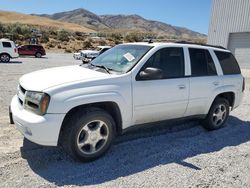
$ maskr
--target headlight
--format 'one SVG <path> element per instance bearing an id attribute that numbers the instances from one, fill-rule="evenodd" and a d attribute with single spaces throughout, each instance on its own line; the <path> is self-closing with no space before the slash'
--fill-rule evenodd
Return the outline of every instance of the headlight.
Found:
<path id="1" fill-rule="evenodd" d="M 50 96 L 48 94 L 40 92 L 26 91 L 25 98 L 24 107 L 25 109 L 33 112 L 39 115 L 44 115 L 47 111 L 49 104 L 50 100 Z"/>

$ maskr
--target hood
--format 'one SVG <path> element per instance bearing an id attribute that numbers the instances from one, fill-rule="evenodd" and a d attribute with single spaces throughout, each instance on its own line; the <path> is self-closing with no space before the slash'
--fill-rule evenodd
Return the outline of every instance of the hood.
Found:
<path id="1" fill-rule="evenodd" d="M 111 75 L 107 74 L 82 67 L 78 65 L 74 65 L 76 66 L 69 66 L 61 67 L 46 69 L 30 73 L 25 75 L 20 78 L 20 85 L 27 90 L 34 91 L 42 91 L 48 88 L 59 85 L 63 84 L 77 81 L 90 80 L 107 77 Z"/>

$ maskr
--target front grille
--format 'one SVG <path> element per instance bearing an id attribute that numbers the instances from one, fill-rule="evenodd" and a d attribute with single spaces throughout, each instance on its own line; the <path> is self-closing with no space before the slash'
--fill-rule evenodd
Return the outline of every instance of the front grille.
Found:
<path id="1" fill-rule="evenodd" d="M 19 84 L 20 91 L 24 94 L 25 94 L 26 90 L 20 85 Z"/>
<path id="2" fill-rule="evenodd" d="M 19 98 L 18 99 L 21 105 L 23 105 L 23 101 Z"/>
<path id="3" fill-rule="evenodd" d="M 24 89 L 20 84 L 18 87 L 18 91 L 17 96 L 18 94 L 18 99 L 21 105 L 23 105 L 26 91 L 26 89 Z"/>

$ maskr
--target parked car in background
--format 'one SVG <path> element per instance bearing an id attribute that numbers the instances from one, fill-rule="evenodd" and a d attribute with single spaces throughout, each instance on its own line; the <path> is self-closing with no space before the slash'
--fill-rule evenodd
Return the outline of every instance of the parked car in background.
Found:
<path id="1" fill-rule="evenodd" d="M 9 62 L 11 58 L 17 58 L 19 56 L 17 51 L 16 44 L 12 41 L 8 39 L 0 39 L 0 61 L 3 62 L 7 63 Z"/>
<path id="2" fill-rule="evenodd" d="M 76 60 L 81 60 L 81 53 L 79 52 L 77 52 L 73 54 L 73 58 Z"/>
<path id="3" fill-rule="evenodd" d="M 34 56 L 38 58 L 42 58 L 41 57 L 46 55 L 45 48 L 44 50 L 43 46 L 39 45 L 23 45 L 18 47 L 18 52 L 20 56 Z"/>
<path id="4" fill-rule="evenodd" d="M 130 43 L 116 46 L 96 58 L 89 64 L 85 66 L 79 65 L 48 69 L 27 74 L 20 78 L 17 95 L 13 97 L 10 110 L 16 126 L 26 138 L 38 144 L 52 146 L 62 145 L 65 150 L 72 156 L 83 161 L 95 160 L 107 151 L 115 137 L 129 130 L 134 126 L 166 120 L 184 118 L 195 118 L 200 119 L 203 126 L 209 130 L 215 130 L 224 127 L 231 111 L 240 105 L 245 87 L 244 80 L 239 65 L 230 51 L 219 47 L 180 43 Z"/>
<path id="5" fill-rule="evenodd" d="M 83 63 L 88 63 L 98 56 L 99 55 L 103 53 L 112 47 L 110 46 L 99 46 L 98 45 L 97 50 L 83 50 L 80 52 L 80 56 L 79 57 L 79 53 L 74 53 L 73 56 L 75 59 L 79 59 L 83 61 Z"/>
<path id="6" fill-rule="evenodd" d="M 82 58 L 82 62 L 84 63 L 88 63 L 90 62 L 98 56 L 100 55 L 111 48 L 111 46 L 98 46 L 99 49 L 95 52 L 92 52 L 88 54 L 88 52 L 85 56 L 85 57 Z"/>

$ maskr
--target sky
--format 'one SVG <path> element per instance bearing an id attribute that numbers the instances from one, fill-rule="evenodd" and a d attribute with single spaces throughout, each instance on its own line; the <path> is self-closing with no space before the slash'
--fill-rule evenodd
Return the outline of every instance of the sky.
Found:
<path id="1" fill-rule="evenodd" d="M 208 30 L 211 7 L 211 0 L 39 0 L 0 0 L 0 10 L 12 11 L 30 14 L 32 13 L 41 14 L 48 14 L 66 11 L 75 9 L 79 8 L 83 8 L 88 10 L 94 13 L 99 15 L 110 14 L 123 14 L 127 15 L 132 14 L 137 14 L 147 19 L 165 22 L 172 25 L 184 27 L 202 33 L 207 34 Z"/>

